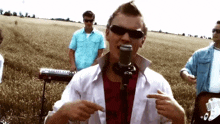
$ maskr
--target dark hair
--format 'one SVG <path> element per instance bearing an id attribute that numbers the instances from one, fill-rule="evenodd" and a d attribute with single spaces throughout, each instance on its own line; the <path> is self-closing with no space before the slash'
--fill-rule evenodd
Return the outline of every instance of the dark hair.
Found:
<path id="1" fill-rule="evenodd" d="M 113 20 L 118 13 L 120 13 L 130 16 L 141 16 L 142 18 L 142 14 L 141 13 L 133 2 L 132 0 L 131 2 L 130 2 L 123 4 L 117 8 L 117 9 L 110 17 L 108 21 L 107 28 L 108 29 L 109 29 Z M 142 30 L 146 36 L 147 30 L 147 29 L 143 20 L 143 25 Z"/>
<path id="2" fill-rule="evenodd" d="M 95 18 L 95 14 L 91 11 L 87 11 L 83 13 L 83 19 L 85 16 L 89 17 L 93 17 L 94 20 Z"/>
<path id="3" fill-rule="evenodd" d="M 217 24 L 220 24 L 220 21 L 217 21 Z"/>

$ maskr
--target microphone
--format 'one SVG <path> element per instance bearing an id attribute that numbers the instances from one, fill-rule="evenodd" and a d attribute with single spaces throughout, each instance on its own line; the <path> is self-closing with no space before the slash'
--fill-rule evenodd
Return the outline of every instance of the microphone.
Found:
<path id="1" fill-rule="evenodd" d="M 114 64 L 113 67 L 113 71 L 118 75 L 122 77 L 126 77 L 130 78 L 132 75 L 132 74 L 136 72 L 136 69 L 134 65 L 133 66 L 131 62 L 133 47 L 132 49 L 132 45 L 124 44 L 120 46 L 120 53 L 119 62 Z"/>
<path id="2" fill-rule="evenodd" d="M 121 45 L 120 47 L 120 51 L 119 64 L 118 62 L 119 66 L 123 66 L 122 67 L 131 65 L 131 61 L 132 53 L 133 50 L 132 45 L 128 45 L 124 44 L 126 45 Z"/>
<path id="3" fill-rule="evenodd" d="M 129 80 L 136 71 L 136 70 L 135 66 L 131 63 L 132 53 L 133 50 L 132 45 L 127 45 L 125 44 L 120 46 L 120 53 L 119 62 L 115 64 L 115 68 L 113 65 L 113 68 L 114 72 L 122 77 L 122 83 L 120 91 L 120 97 L 122 101 L 122 109 L 123 115 L 121 116 L 122 124 L 128 124 L 127 120 L 128 116 L 127 111 L 128 106 L 127 97 L 127 86 L 129 82 Z"/>

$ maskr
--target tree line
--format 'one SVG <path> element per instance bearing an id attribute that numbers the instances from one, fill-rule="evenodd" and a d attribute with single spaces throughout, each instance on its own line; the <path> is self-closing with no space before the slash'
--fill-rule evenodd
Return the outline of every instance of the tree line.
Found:
<path id="1" fill-rule="evenodd" d="M 0 9 L 0 15 L 9 16 L 18 16 L 17 12 L 10 13 L 12 12 L 9 11 L 5 11 L 4 13 L 3 9 Z M 73 21 L 68 18 L 67 19 L 59 18 L 51 18 L 51 20 L 64 21 L 72 22 L 76 22 L 77 21 Z M 25 15 L 24 15 L 20 12 L 19 11 L 19 16 L 22 17 L 24 17 L 35 18 L 35 14 L 34 13 L 31 17 L 29 14 L 30 13 L 25 13 Z M 97 22 L 94 22 L 94 25 L 97 25 Z M 78 21 L 78 23 L 81 23 L 81 21 Z"/>
<path id="2" fill-rule="evenodd" d="M 10 16 L 18 16 L 17 12 L 5 11 L 4 13 L 3 9 L 0 9 L 0 13 L 1 15 Z M 19 12 L 19 16 L 22 17 L 30 17 L 28 18 L 32 17 L 30 18 L 35 18 L 35 14 L 34 14 L 31 16 L 27 13 L 26 12 L 24 16 L 21 12 Z"/>

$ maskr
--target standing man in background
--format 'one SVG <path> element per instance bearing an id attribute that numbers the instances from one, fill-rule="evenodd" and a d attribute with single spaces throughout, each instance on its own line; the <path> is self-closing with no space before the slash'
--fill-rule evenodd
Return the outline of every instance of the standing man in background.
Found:
<path id="1" fill-rule="evenodd" d="M 103 33 L 93 28 L 93 24 L 95 17 L 94 13 L 91 11 L 87 11 L 83 13 L 83 19 L 85 26 L 85 27 L 79 30 L 74 33 L 71 41 L 69 47 L 69 58 L 71 66 L 70 70 L 73 71 L 79 71 L 92 65 L 98 64 L 97 63 L 96 59 L 102 56 L 103 50 L 105 47 L 105 43 Z"/>
<path id="2" fill-rule="evenodd" d="M 215 42 L 207 47 L 197 50 L 189 59 L 184 68 L 180 71 L 180 75 L 182 79 L 187 81 L 188 82 L 192 83 L 196 83 L 197 95 L 203 91 L 215 93 L 219 93 L 220 91 L 220 45 L 220 21 L 217 21 L 217 23 L 213 30 L 212 29 L 213 37 L 213 41 Z"/>
<path id="3" fill-rule="evenodd" d="M 4 63 L 4 59 L 2 55 L 0 53 L 0 84 L 2 81 L 3 69 Z M 1 44 L 3 40 L 2 31 L 0 28 L 0 44 Z"/>

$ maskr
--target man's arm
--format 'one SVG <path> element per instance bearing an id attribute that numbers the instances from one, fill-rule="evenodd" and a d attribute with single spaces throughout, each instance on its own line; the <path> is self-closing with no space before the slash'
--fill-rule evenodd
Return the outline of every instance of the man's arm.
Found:
<path id="1" fill-rule="evenodd" d="M 89 101 L 83 100 L 77 100 L 79 101 L 65 103 L 59 110 L 52 115 L 48 117 L 45 123 L 46 124 L 66 124 L 69 120 L 74 121 L 78 120 L 79 121 L 85 121 L 90 118 L 91 114 L 94 114 L 94 112 L 99 110 L 103 112 L 104 112 L 104 108 L 99 105 L 96 104 Z"/>
<path id="2" fill-rule="evenodd" d="M 182 69 L 181 69 L 180 73 L 180 77 L 184 80 L 191 83 L 195 84 L 196 82 L 196 78 L 195 76 L 197 68 L 197 52 L 195 52 L 189 59 L 186 64 L 184 68 Z"/>
<path id="3" fill-rule="evenodd" d="M 68 119 L 65 115 L 64 113 L 60 112 L 60 110 L 58 111 L 52 115 L 47 116 L 45 123 L 46 124 L 67 124 L 68 120 Z"/>
<path id="4" fill-rule="evenodd" d="M 91 65 L 96 65 L 98 63 L 97 60 L 99 58 L 102 56 L 104 50 L 103 49 L 99 49 L 98 52 L 98 54 L 95 60 L 94 59 L 94 63 Z"/>
<path id="5" fill-rule="evenodd" d="M 75 59 L 75 51 L 71 49 L 69 51 L 69 61 L 71 65 L 70 71 L 76 71 L 77 69 L 76 70 Z"/>
<path id="6" fill-rule="evenodd" d="M 75 51 L 77 47 L 77 39 L 75 33 L 74 33 L 72 37 L 71 41 L 69 45 L 69 61 L 71 65 L 70 71 L 76 71 L 77 69 L 76 70 L 75 59 Z"/>

